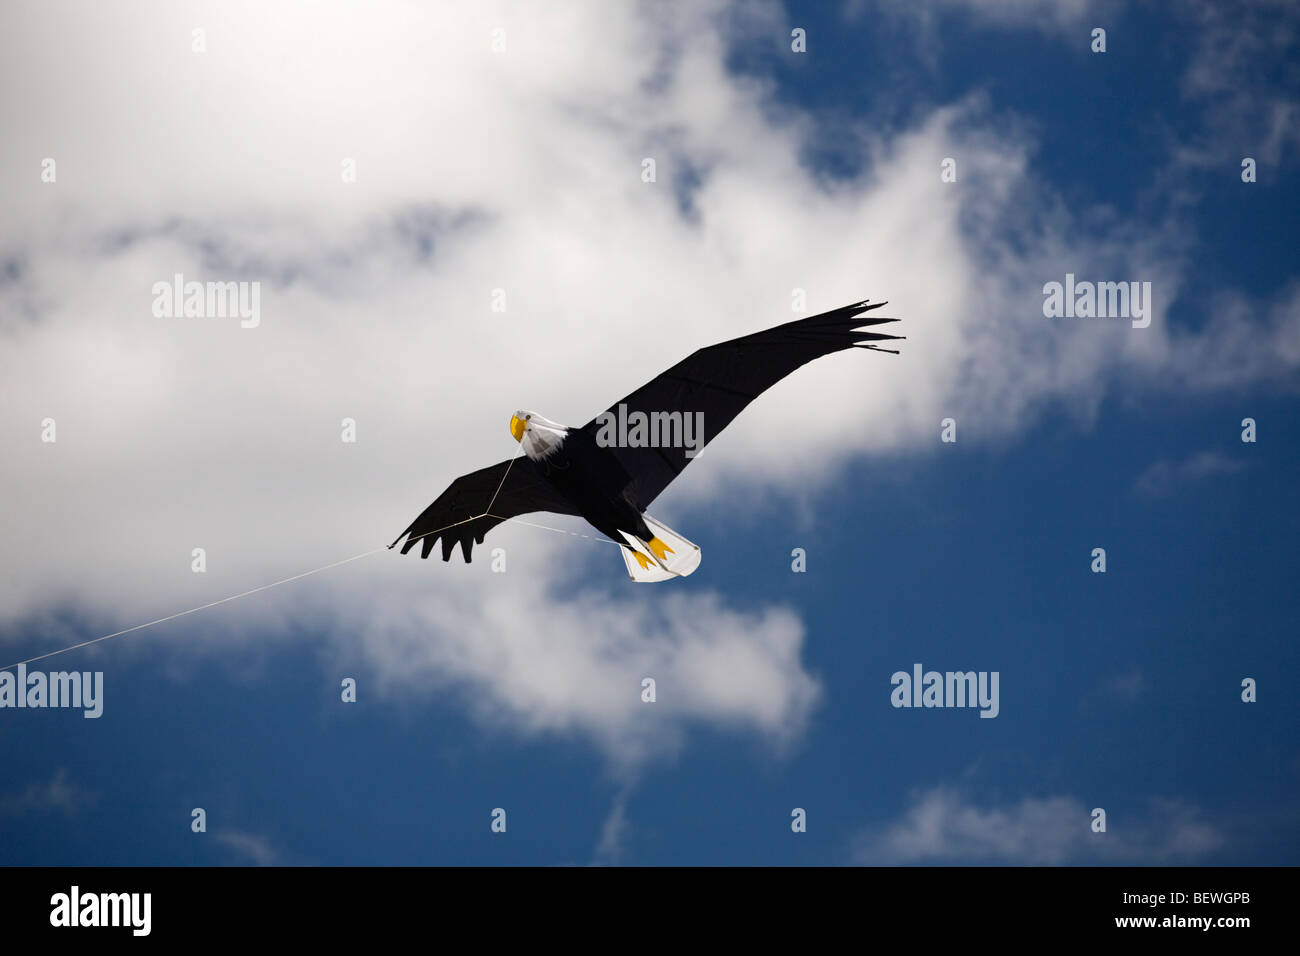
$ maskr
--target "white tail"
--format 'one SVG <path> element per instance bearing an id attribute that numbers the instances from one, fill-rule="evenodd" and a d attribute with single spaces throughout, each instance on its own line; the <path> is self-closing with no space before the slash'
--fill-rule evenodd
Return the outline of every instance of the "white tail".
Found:
<path id="1" fill-rule="evenodd" d="M 649 566 L 643 570 L 637 561 L 625 547 L 620 549 L 631 578 L 638 583 L 652 583 L 690 575 L 699 565 L 703 556 L 699 547 L 649 515 L 643 515 L 646 524 L 656 537 L 666 545 L 669 550 L 664 561 L 660 561 L 637 537 L 623 533 L 628 545 L 649 559 Z"/>

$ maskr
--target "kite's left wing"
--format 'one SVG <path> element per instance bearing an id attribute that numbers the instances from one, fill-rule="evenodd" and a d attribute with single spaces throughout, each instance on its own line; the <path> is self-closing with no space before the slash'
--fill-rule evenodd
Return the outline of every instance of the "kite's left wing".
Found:
<path id="1" fill-rule="evenodd" d="M 637 411 L 649 416 L 677 413 L 703 413 L 704 444 L 719 434 L 753 399 L 801 366 L 822 356 L 854 346 L 892 352 L 872 343 L 903 337 L 855 330 L 898 320 L 891 318 L 861 318 L 863 314 L 887 304 L 862 302 L 701 349 L 624 398 L 604 415 L 618 416 L 618 405 L 626 405 L 627 415 Z M 631 477 L 631 490 L 643 511 L 690 462 L 686 447 L 663 447 L 611 446 L 610 450 Z M 596 436 L 602 425 L 600 416 L 582 428 Z"/>
<path id="2" fill-rule="evenodd" d="M 512 461 L 504 461 L 458 478 L 399 535 L 390 548 L 407 536 L 400 553 L 406 554 L 418 540 L 421 545 L 421 558 L 428 558 L 436 540 L 441 536 L 443 561 L 449 561 L 456 542 L 460 543 L 465 561 L 470 563 L 473 543 L 482 543 L 487 532 L 506 519 L 531 512 L 546 511 L 563 514 L 578 514 L 574 507 L 557 493 L 529 458 L 518 457 Z"/>

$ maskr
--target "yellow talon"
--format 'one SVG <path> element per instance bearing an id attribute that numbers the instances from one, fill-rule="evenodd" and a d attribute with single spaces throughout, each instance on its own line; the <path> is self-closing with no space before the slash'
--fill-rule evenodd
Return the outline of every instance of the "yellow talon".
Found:
<path id="1" fill-rule="evenodd" d="M 666 554 L 675 552 L 657 537 L 653 537 L 648 543 L 649 548 L 660 561 L 666 560 Z"/>
<path id="2" fill-rule="evenodd" d="M 639 551 L 633 550 L 633 554 L 641 569 L 644 570 L 649 567 L 649 559 Z"/>

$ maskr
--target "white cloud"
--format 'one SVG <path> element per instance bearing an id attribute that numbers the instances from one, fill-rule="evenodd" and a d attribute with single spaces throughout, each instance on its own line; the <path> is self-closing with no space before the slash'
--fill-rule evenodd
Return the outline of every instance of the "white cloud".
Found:
<path id="1" fill-rule="evenodd" d="M 1111 8 L 1109 4 L 1093 2 L 1086 0 L 933 0 L 933 6 L 943 10 L 962 10 L 997 25 L 1063 30 L 1074 27 L 1085 21 L 1090 9 L 1095 13 Z M 1087 36 L 1086 32 L 1081 35 L 1081 39 Z"/>
<path id="2" fill-rule="evenodd" d="M 1185 0 L 1172 9 L 1177 18 L 1192 29 L 1197 41 L 1181 83 L 1182 93 L 1204 111 L 1204 125 L 1190 141 L 1179 146 L 1179 161 L 1190 166 L 1214 167 L 1252 155 L 1260 163 L 1276 166 L 1300 144 L 1300 99 L 1295 94 L 1300 73 L 1293 50 L 1300 39 L 1300 10 L 1289 0 Z M 1260 178 L 1273 179 L 1276 173 L 1265 170 Z"/>
<path id="3" fill-rule="evenodd" d="M 1245 467 L 1244 463 L 1230 459 L 1213 452 L 1200 452 L 1183 461 L 1175 462 L 1164 460 L 1155 462 L 1139 475 L 1134 486 L 1135 493 L 1150 497 L 1162 497 L 1168 495 L 1179 486 L 1200 481 L 1215 476 L 1237 473 Z"/>
<path id="4" fill-rule="evenodd" d="M 1161 375 L 1171 386 L 1194 390 L 1237 388 L 1258 382 L 1286 382 L 1300 363 L 1300 282 L 1291 281 L 1270 300 L 1261 301 L 1231 289 L 1214 294 L 1210 321 L 1200 332 L 1174 334 L 1163 344 Z"/>
<path id="5" fill-rule="evenodd" d="M 22 816 L 31 811 L 44 812 L 57 810 L 67 815 L 73 815 L 94 798 L 68 780 L 67 768 L 58 768 L 48 782 L 29 783 L 21 792 L 0 795 L 0 813 L 13 816 Z"/>
<path id="6" fill-rule="evenodd" d="M 213 840 L 230 849 L 241 857 L 250 860 L 255 866 L 272 866 L 279 857 L 265 838 L 238 830 L 216 831 L 212 836 Z"/>
<path id="7" fill-rule="evenodd" d="M 1194 859 L 1216 851 L 1224 842 L 1222 835 L 1193 809 L 1174 801 L 1156 800 L 1144 816 L 1109 812 L 1106 833 L 1091 831 L 1091 809 L 1074 797 L 1026 798 L 1005 807 L 980 807 L 959 791 L 940 787 L 916 795 L 901 819 L 882 828 L 859 835 L 854 846 L 854 862 L 870 865 L 927 863 L 1053 865 L 1082 862 L 1159 864 Z"/>
<path id="8" fill-rule="evenodd" d="M 1135 669 L 1116 675 L 1106 681 L 1104 687 L 1107 692 L 1122 699 L 1129 701 L 1135 701 L 1146 689 L 1146 680 L 1140 670 Z"/>
<path id="9" fill-rule="evenodd" d="M 1090 28 L 1094 26 L 1110 27 L 1117 5 L 1111 0 L 897 0 L 881 3 L 868 0 L 848 0 L 844 8 L 845 18 L 851 22 L 870 16 L 885 16 L 908 21 L 916 27 L 920 54 L 932 70 L 941 65 L 938 25 L 959 16 L 972 23 L 1004 30 L 1028 30 L 1053 35 L 1085 54 L 1089 48 Z"/>
<path id="10" fill-rule="evenodd" d="M 460 688 L 465 705 L 486 725 L 522 728 L 531 733 L 563 733 L 576 730 L 599 742 L 621 777 L 630 777 L 645 759 L 674 751 L 684 728 L 695 720 L 759 732 L 779 746 L 796 740 L 819 695 L 819 683 L 802 669 L 803 627 L 794 612 L 771 608 L 752 613 L 729 610 L 715 595 L 618 596 L 589 591 L 572 600 L 548 589 L 539 572 L 511 569 L 500 584 L 487 583 L 470 568 L 441 565 L 422 569 L 424 575 L 447 572 L 460 583 L 459 592 L 407 597 L 395 610 L 376 608 L 360 635 L 373 652 L 379 678 L 387 689 Z M 642 680 L 648 676 L 656 681 L 656 702 L 642 702 Z M 510 560 L 517 560 L 514 545 L 506 543 Z M 526 552 L 529 566 L 542 563 Z"/>
<path id="11" fill-rule="evenodd" d="M 602 824 L 600 840 L 597 845 L 595 859 L 597 863 L 613 864 L 619 861 L 624 851 L 629 825 L 626 817 L 626 813 L 629 790 L 624 787 L 615 797 L 608 815 Z"/>

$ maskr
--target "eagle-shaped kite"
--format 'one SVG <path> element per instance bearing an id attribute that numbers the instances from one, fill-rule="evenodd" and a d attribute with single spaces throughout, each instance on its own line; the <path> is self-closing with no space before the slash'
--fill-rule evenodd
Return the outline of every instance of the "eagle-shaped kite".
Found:
<path id="1" fill-rule="evenodd" d="M 442 538 L 442 560 L 449 561 L 456 542 L 469 563 L 473 543 L 482 543 L 486 534 L 502 521 L 536 511 L 582 516 L 597 530 L 620 545 L 630 577 L 642 583 L 689 575 L 701 562 L 700 548 L 644 512 L 705 445 L 765 390 L 813 359 L 852 347 L 897 353 L 872 343 L 904 337 L 858 330 L 898 320 L 860 316 L 887 303 L 861 302 L 698 350 L 580 428 L 570 428 L 528 411 L 516 411 L 509 428 L 527 458 L 506 460 L 458 478 L 397 537 L 390 549 L 405 537 L 403 555 L 419 540 L 422 558 L 428 558 L 437 539 Z"/>

